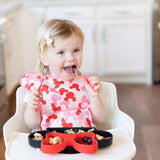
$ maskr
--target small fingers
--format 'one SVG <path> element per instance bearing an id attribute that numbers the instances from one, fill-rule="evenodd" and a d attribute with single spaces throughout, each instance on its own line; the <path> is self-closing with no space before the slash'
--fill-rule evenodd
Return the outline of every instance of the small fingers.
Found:
<path id="1" fill-rule="evenodd" d="M 101 83 L 100 82 L 99 78 L 94 76 L 91 76 L 89 79 L 89 80 L 92 85 L 97 84 Z"/>
<path id="2" fill-rule="evenodd" d="M 43 97 L 42 92 L 40 92 L 35 89 L 34 89 L 29 93 L 28 98 L 28 104 L 33 108 L 37 108 L 39 104 Z"/>
<path id="3" fill-rule="evenodd" d="M 89 79 L 90 82 L 93 87 L 94 85 L 94 90 L 98 90 L 97 91 L 101 90 L 101 83 L 98 77 L 94 76 L 91 76 Z"/>
<path id="4" fill-rule="evenodd" d="M 42 98 L 43 95 L 42 92 L 41 92 L 37 90 L 33 90 L 31 91 L 33 95 L 37 97 Z"/>
<path id="5" fill-rule="evenodd" d="M 38 108 L 39 102 L 40 101 L 36 101 L 33 99 L 28 99 L 28 104 L 33 108 Z"/>
<path id="6" fill-rule="evenodd" d="M 99 84 L 95 85 L 94 86 L 94 90 L 97 90 L 99 92 L 101 89 L 101 85 Z"/>

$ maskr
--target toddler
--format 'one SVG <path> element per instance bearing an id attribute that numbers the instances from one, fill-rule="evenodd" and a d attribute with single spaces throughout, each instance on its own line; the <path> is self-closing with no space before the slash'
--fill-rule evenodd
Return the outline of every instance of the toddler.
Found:
<path id="1" fill-rule="evenodd" d="M 92 76 L 88 78 L 84 75 L 76 74 L 82 63 L 82 54 L 84 37 L 83 33 L 79 27 L 75 24 L 68 20 L 54 19 L 47 22 L 41 26 L 38 35 L 37 39 L 38 43 L 38 60 L 37 71 L 26 73 L 21 80 L 21 86 L 28 90 L 26 100 L 27 104 L 25 112 L 24 117 L 25 122 L 29 128 L 34 129 L 41 128 L 39 129 L 44 130 L 48 127 L 92 127 L 103 120 L 105 116 L 105 107 L 99 95 L 101 89 L 101 85 L 100 81 L 97 76 Z"/>

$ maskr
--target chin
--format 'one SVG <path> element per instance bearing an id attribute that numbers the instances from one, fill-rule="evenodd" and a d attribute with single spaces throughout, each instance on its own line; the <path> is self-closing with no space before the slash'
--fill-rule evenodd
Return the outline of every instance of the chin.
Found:
<path id="1" fill-rule="evenodd" d="M 69 80 L 67 81 L 72 80 L 75 78 L 73 77 L 71 77 L 69 78 L 62 78 L 65 80 Z"/>
<path id="2" fill-rule="evenodd" d="M 70 80 L 74 79 L 74 75 L 70 75 L 68 76 L 63 76 L 62 79 L 66 80 Z"/>

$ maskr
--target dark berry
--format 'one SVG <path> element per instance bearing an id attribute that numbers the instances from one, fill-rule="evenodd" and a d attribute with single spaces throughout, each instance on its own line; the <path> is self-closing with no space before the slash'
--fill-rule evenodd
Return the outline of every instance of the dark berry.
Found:
<path id="1" fill-rule="evenodd" d="M 83 140 L 84 142 L 88 142 L 89 137 L 88 139 L 88 137 L 84 137 Z"/>
<path id="2" fill-rule="evenodd" d="M 88 144 L 92 144 L 92 138 L 88 138 L 87 142 Z"/>

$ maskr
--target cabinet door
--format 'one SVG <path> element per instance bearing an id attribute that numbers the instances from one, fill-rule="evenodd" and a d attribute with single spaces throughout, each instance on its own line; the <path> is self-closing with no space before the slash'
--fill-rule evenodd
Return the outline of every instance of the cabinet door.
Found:
<path id="1" fill-rule="evenodd" d="M 23 48 L 24 66 L 24 72 L 26 72 L 33 71 L 36 65 L 38 54 L 36 48 L 36 40 L 37 32 L 40 26 L 43 22 L 44 18 L 43 20 L 44 12 L 44 8 L 38 7 L 34 7 L 34 6 L 32 7 L 25 7 L 23 10 L 23 17 L 22 21 L 23 27 L 23 37 L 24 35 L 23 44 Z"/>
<path id="2" fill-rule="evenodd" d="M 4 34 L 6 34 L 7 38 L 4 44 L 5 60 L 6 81 L 7 91 L 7 95 L 11 95 L 10 94 L 13 90 L 18 83 L 19 85 L 20 78 L 22 77 L 23 71 L 23 67 L 22 47 L 21 49 L 22 44 L 21 29 L 20 16 L 20 12 L 19 11 L 12 13 L 12 15 L 8 15 L 7 19 L 9 19 L 4 27 Z"/>
<path id="3" fill-rule="evenodd" d="M 98 63 L 96 55 L 96 30 L 94 22 L 84 21 L 75 21 L 76 24 L 81 28 L 84 33 L 85 39 L 84 38 L 83 55 L 83 60 L 81 69 L 82 73 L 87 74 L 97 74 L 97 72 L 98 66 L 97 68 Z"/>
<path id="4" fill-rule="evenodd" d="M 145 24 L 143 21 L 125 20 L 116 20 L 118 21 L 113 21 L 107 22 L 101 21 L 99 25 L 99 34 L 100 32 L 99 41 L 99 48 L 100 64 L 100 71 L 102 74 L 109 73 L 118 74 L 131 73 L 144 73 L 145 71 L 145 61 L 146 43 L 145 34 L 146 30 L 145 28 Z"/>

